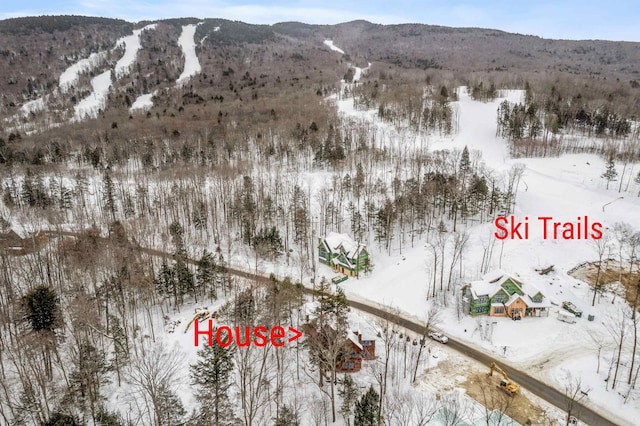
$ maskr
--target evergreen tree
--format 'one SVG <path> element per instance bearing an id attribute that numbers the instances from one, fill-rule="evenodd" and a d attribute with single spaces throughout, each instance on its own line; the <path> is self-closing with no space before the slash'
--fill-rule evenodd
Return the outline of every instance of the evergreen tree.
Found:
<path id="1" fill-rule="evenodd" d="M 376 426 L 378 417 L 379 407 L 379 395 L 371 386 L 367 393 L 364 394 L 358 402 L 357 400 L 355 407 L 354 426 Z"/>
<path id="2" fill-rule="evenodd" d="M 174 220 L 169 227 L 169 233 L 171 236 L 174 247 L 174 255 L 177 257 L 182 256 L 186 256 L 186 251 L 184 241 L 184 229 L 180 223 Z"/>
<path id="3" fill-rule="evenodd" d="M 161 295 L 174 297 L 174 303 L 178 304 L 177 303 L 177 286 L 176 279 L 174 271 L 168 264 L 166 260 L 163 260 L 159 273 L 155 279 L 155 283 L 156 291 Z"/>
<path id="4" fill-rule="evenodd" d="M 459 166 L 460 171 L 464 174 L 470 172 L 471 168 L 470 158 L 468 148 L 465 144 L 465 146 L 462 152 L 460 161 Z"/>
<path id="5" fill-rule="evenodd" d="M 284 246 L 281 237 L 277 228 L 274 226 L 269 228 L 262 228 L 255 236 L 252 244 L 257 253 L 263 255 L 272 260 L 283 254 Z"/>
<path id="6" fill-rule="evenodd" d="M 207 296 L 215 300 L 217 299 L 217 293 L 215 285 L 215 275 L 216 263 L 213 255 L 205 249 L 200 259 L 197 264 L 196 279 L 196 288 L 200 291 L 206 292 Z"/>
<path id="7" fill-rule="evenodd" d="M 103 201 L 105 209 L 111 214 L 113 220 L 115 220 L 115 215 L 117 211 L 115 197 L 115 188 L 112 180 L 108 172 L 105 172 L 103 179 Z"/>
<path id="8" fill-rule="evenodd" d="M 314 289 L 315 298 L 319 301 L 319 305 L 316 309 L 316 313 L 318 317 L 328 321 L 321 321 L 320 327 L 329 324 L 333 327 L 340 326 L 346 326 L 347 314 L 349 311 L 349 305 L 343 290 L 336 285 L 334 294 L 330 285 L 323 276 L 319 283 Z"/>
<path id="9" fill-rule="evenodd" d="M 53 331 L 58 324 L 59 316 L 59 300 L 54 290 L 47 286 L 40 286 L 29 291 L 23 300 L 26 310 L 26 317 L 34 331 Z"/>
<path id="10" fill-rule="evenodd" d="M 183 419 L 186 413 L 182 402 L 176 392 L 175 392 L 165 383 L 161 383 L 156 397 L 157 399 L 155 405 L 157 417 L 160 425 L 166 425 L 171 426 L 184 424 Z"/>
<path id="11" fill-rule="evenodd" d="M 183 295 L 188 294 L 194 295 L 195 286 L 193 274 L 183 259 L 179 257 L 176 261 L 174 268 L 174 275 L 176 280 L 178 299 L 179 297 L 180 305 L 183 301 Z"/>
<path id="12" fill-rule="evenodd" d="M 359 201 L 361 194 L 362 190 L 364 189 L 365 183 L 365 177 L 362 164 L 361 162 L 358 162 L 356 166 L 356 174 L 353 183 L 353 191 L 359 205 Z"/>
<path id="13" fill-rule="evenodd" d="M 233 360 L 233 346 L 222 347 L 215 342 L 212 346 L 204 345 L 202 349 L 198 351 L 198 361 L 190 366 L 190 370 L 192 382 L 198 389 L 197 397 L 201 404 L 200 413 L 200 424 L 220 426 L 234 424 L 234 419 L 232 405 L 229 399 L 228 392 L 231 385 L 231 376 L 234 367 Z"/>
<path id="14" fill-rule="evenodd" d="M 96 406 L 100 400 L 100 388 L 102 384 L 109 383 L 105 376 L 108 370 L 104 352 L 87 342 L 79 344 L 78 348 L 72 352 L 73 354 L 74 367 L 69 377 L 69 397 L 76 403 L 90 409 L 91 414 L 95 412 Z"/>
<path id="15" fill-rule="evenodd" d="M 349 374 L 345 374 L 343 379 L 341 383 L 342 386 L 338 389 L 338 394 L 342 399 L 342 403 L 340 408 L 340 412 L 345 419 L 348 426 L 350 426 L 350 419 L 352 412 L 353 414 L 354 405 L 357 401 L 358 395 L 358 389 L 355 384 L 352 378 Z"/>
<path id="16" fill-rule="evenodd" d="M 300 421 L 298 415 L 299 414 L 288 406 L 284 406 L 281 410 L 278 418 L 276 421 L 274 426 L 300 426 Z"/>
<path id="17" fill-rule="evenodd" d="M 385 248 L 390 250 L 390 244 L 393 237 L 393 224 L 396 218 L 397 213 L 391 200 L 387 199 L 383 207 L 379 209 L 376 214 L 376 221 L 374 226 L 375 230 L 375 240 L 381 243 L 385 242 Z"/>
<path id="18" fill-rule="evenodd" d="M 129 354 L 128 337 L 118 317 L 113 315 L 109 315 L 109 330 L 113 339 L 114 349 L 113 347 L 114 357 L 113 363 L 117 372 L 118 384 L 119 386 L 121 382 L 121 377 L 120 370 L 121 366 L 127 363 L 129 359 Z"/>
<path id="19" fill-rule="evenodd" d="M 32 174 L 30 169 L 27 169 L 25 176 L 22 183 L 21 192 L 21 197 L 24 203 L 25 203 L 29 206 L 35 205 L 35 198 L 32 179 Z"/>
<path id="20" fill-rule="evenodd" d="M 75 417 L 57 412 L 54 412 L 49 418 L 46 422 L 42 423 L 43 426 L 79 426 L 80 424 L 78 420 Z"/>
<path id="21" fill-rule="evenodd" d="M 254 295 L 250 288 L 239 293 L 234 300 L 234 323 L 237 325 L 253 325 L 256 314 L 256 303 Z"/>
<path id="22" fill-rule="evenodd" d="M 226 295 L 232 284 L 232 280 L 228 270 L 226 261 L 219 246 L 216 251 L 216 261 L 215 276 L 214 280 L 216 289 L 223 289 Z"/>
<path id="23" fill-rule="evenodd" d="M 601 176 L 602 178 L 606 179 L 607 183 L 607 185 L 606 189 L 610 188 L 609 187 L 610 182 L 613 181 L 617 180 L 618 173 L 617 172 L 615 166 L 614 159 L 613 155 L 610 155 L 605 170 Z"/>

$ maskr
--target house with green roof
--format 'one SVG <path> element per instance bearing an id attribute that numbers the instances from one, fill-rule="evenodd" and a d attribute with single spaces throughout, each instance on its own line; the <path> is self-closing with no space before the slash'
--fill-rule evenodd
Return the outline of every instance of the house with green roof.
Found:
<path id="1" fill-rule="evenodd" d="M 474 281 L 462 287 L 465 310 L 472 316 L 480 315 L 499 316 L 507 316 L 515 319 L 527 316 L 548 316 L 551 305 L 548 299 L 537 287 L 532 284 L 523 282 L 499 269 L 485 275 L 482 280 Z"/>
<path id="2" fill-rule="evenodd" d="M 369 255 L 365 245 L 356 242 L 346 234 L 341 234 L 332 232 L 323 238 L 318 238 L 318 260 L 323 263 L 331 267 L 336 271 L 352 277 L 367 269 L 369 262 Z"/>

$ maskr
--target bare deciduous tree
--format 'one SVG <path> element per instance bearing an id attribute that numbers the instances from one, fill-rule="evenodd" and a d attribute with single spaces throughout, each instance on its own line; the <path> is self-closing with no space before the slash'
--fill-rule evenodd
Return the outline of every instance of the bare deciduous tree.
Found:
<path id="1" fill-rule="evenodd" d="M 182 365 L 182 355 L 179 347 L 169 350 L 162 344 L 151 345 L 144 343 L 136 347 L 125 377 L 134 390 L 134 394 L 142 398 L 141 417 L 148 417 L 149 423 L 158 426 L 163 426 L 171 424 L 166 419 L 179 412 L 181 404 L 177 395 L 174 390 L 181 382 L 179 371 Z"/>

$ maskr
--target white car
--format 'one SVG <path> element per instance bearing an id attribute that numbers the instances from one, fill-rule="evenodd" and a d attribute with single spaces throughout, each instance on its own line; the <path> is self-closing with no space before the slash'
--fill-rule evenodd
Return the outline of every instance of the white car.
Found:
<path id="1" fill-rule="evenodd" d="M 439 332 L 430 331 L 428 334 L 428 338 L 429 337 L 432 339 L 444 344 L 448 342 L 448 337 Z"/>

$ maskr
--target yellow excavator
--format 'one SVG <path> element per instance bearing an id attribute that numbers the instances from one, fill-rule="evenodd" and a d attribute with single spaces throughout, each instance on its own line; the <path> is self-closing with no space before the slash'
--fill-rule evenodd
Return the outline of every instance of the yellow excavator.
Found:
<path id="1" fill-rule="evenodd" d="M 489 376 L 493 375 L 494 370 L 503 376 L 498 387 L 503 390 L 510 395 L 513 396 L 520 392 L 520 386 L 514 382 L 510 380 L 505 372 L 496 364 L 493 361 L 490 365 L 490 369 Z"/>

